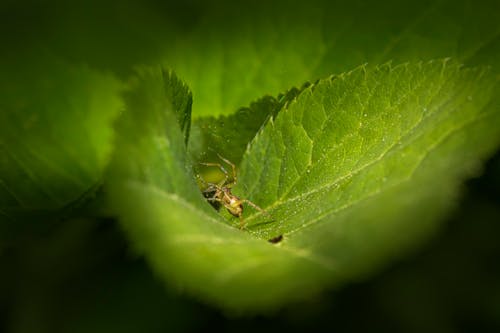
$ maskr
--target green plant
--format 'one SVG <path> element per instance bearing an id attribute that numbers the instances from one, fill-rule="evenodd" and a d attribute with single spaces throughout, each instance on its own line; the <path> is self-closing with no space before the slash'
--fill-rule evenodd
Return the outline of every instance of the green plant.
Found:
<path id="1" fill-rule="evenodd" d="M 186 32 L 183 28 L 189 20 L 164 28 L 167 47 L 157 61 L 133 61 L 129 63 L 163 63 L 123 72 L 109 63 L 106 67 L 121 75 L 104 74 L 94 68 L 107 63 L 98 57 L 87 66 L 70 63 L 77 53 L 53 47 L 34 61 L 5 60 L 6 68 L 16 68 L 0 83 L 6 93 L 2 98 L 0 162 L 2 238 L 7 245 L 25 224 L 90 214 L 117 217 L 132 246 L 169 285 L 178 285 L 201 299 L 231 311 L 262 312 L 362 277 L 413 249 L 432 234 L 454 204 L 463 181 L 478 171 L 482 161 L 493 153 L 500 142 L 498 51 L 499 28 L 488 6 L 476 7 L 472 2 L 386 3 L 367 8 L 363 3 L 335 3 L 318 1 L 316 6 L 306 3 L 247 4 L 246 13 L 236 17 L 232 4 L 223 2 L 209 9 L 198 3 L 198 17 Z M 204 199 L 196 182 L 200 162 L 217 162 L 215 151 L 238 165 L 239 180 L 232 192 L 261 206 L 270 216 L 247 207 L 244 215 L 246 227 L 240 231 L 238 220 L 221 210 L 220 214 Z M 284 238 L 276 244 L 268 242 L 279 235 Z M 464 16 L 470 6 L 475 9 L 471 16 Z"/>

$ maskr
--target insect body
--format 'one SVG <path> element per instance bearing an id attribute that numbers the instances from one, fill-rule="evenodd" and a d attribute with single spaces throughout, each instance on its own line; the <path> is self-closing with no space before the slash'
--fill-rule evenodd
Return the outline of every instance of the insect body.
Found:
<path id="1" fill-rule="evenodd" d="M 279 235 L 277 236 L 272 238 L 267 241 L 271 242 L 269 243 L 276 244 L 282 241 L 284 236 L 283 235 Z"/>
<path id="2" fill-rule="evenodd" d="M 206 183 L 200 176 L 199 179 L 207 186 L 203 192 L 204 197 L 211 203 L 213 207 L 219 210 L 221 206 L 224 206 L 230 214 L 240 219 L 240 228 L 244 228 L 243 209 L 243 202 L 251 206 L 260 212 L 267 214 L 265 211 L 247 199 L 242 199 L 231 193 L 231 189 L 237 182 L 236 166 L 228 160 L 219 155 L 218 156 L 223 161 L 232 167 L 232 181 L 229 181 L 230 178 L 228 173 L 222 164 L 216 163 L 200 163 L 204 165 L 217 167 L 224 173 L 225 177 L 222 181 L 217 184 L 213 183 Z"/>
<path id="3" fill-rule="evenodd" d="M 208 199 L 207 200 L 213 204 L 218 204 L 220 209 L 221 204 L 234 216 L 241 217 L 243 212 L 243 203 L 245 201 L 236 196 L 231 193 L 231 189 L 225 186 L 214 188 L 208 187 L 204 192 L 204 196 Z"/>

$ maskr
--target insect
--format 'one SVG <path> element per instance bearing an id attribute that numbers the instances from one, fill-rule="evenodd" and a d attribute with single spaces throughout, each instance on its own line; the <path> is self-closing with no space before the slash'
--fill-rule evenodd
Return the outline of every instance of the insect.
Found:
<path id="1" fill-rule="evenodd" d="M 282 241 L 283 239 L 283 235 L 279 235 L 277 236 L 272 238 L 267 241 L 271 243 L 273 244 L 276 244 Z"/>
<path id="2" fill-rule="evenodd" d="M 232 178 L 230 178 L 229 174 L 222 164 L 218 163 L 200 163 L 206 166 L 217 167 L 224 173 L 225 177 L 223 180 L 218 183 L 208 183 L 198 175 L 198 179 L 207 187 L 203 191 L 203 195 L 214 208 L 218 210 L 223 206 L 225 207 L 230 214 L 240 219 L 240 229 L 243 229 L 244 225 L 243 212 L 243 204 L 245 203 L 251 206 L 260 212 L 269 215 L 267 212 L 249 200 L 240 198 L 231 193 L 231 188 L 237 184 L 237 174 L 235 165 L 231 162 L 220 155 L 217 154 L 220 159 L 228 165 L 231 166 L 232 172 Z"/>

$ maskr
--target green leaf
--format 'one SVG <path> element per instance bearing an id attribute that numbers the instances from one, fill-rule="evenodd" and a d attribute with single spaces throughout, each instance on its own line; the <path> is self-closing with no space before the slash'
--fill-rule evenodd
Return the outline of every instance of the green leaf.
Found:
<path id="1" fill-rule="evenodd" d="M 118 115 L 121 105 L 119 94 L 122 86 L 113 76 L 94 71 L 85 66 L 68 64 L 41 51 L 35 61 L 31 56 L 24 58 L 19 55 L 13 60 L 2 62 L 3 74 L 0 80 L 0 87 L 2 92 L 0 110 L 0 213 L 4 219 L 15 221 L 24 216 L 44 216 L 53 214 L 73 203 L 88 193 L 92 193 L 99 184 L 111 154 L 113 135 L 112 123 Z"/>
<path id="2" fill-rule="evenodd" d="M 177 77 L 173 71 L 163 71 L 162 73 L 165 90 L 162 92 L 155 92 L 159 95 L 153 97 L 160 103 L 172 103 L 172 105 L 163 105 L 164 108 L 172 109 L 176 116 L 182 133 L 183 133 L 185 144 L 187 145 L 189 138 L 191 123 L 191 117 L 192 95 L 188 87 Z M 161 85 L 154 84 L 152 88 L 154 89 Z M 164 96 L 160 95 L 162 93 L 166 94 Z"/>
<path id="3" fill-rule="evenodd" d="M 239 182 L 234 191 L 264 208 L 270 216 L 250 209 L 245 212 L 246 230 L 239 230 L 237 218 L 222 219 L 200 194 L 189 167 L 178 123 L 173 121 L 175 110 L 162 108 L 158 98 L 169 85 L 158 73 L 143 76 L 127 98 L 127 111 L 120 121 L 118 147 L 111 170 L 110 197 L 123 225 L 138 251 L 146 256 L 155 271 L 167 281 L 203 299 L 233 311 L 262 311 L 359 277 L 413 247 L 429 235 L 452 204 L 461 181 L 498 145 L 500 139 L 498 103 L 493 97 L 498 88 L 494 79 L 485 70 L 464 68 L 448 61 L 436 61 L 424 64 L 385 65 L 373 70 L 362 67 L 348 73 L 322 80 L 306 89 L 269 121 L 252 142 L 242 162 Z"/>
<path id="4" fill-rule="evenodd" d="M 221 154 L 235 164 L 239 164 L 248 144 L 253 138 L 257 132 L 265 123 L 269 118 L 275 116 L 281 108 L 298 95 L 309 84 L 307 83 L 301 89 L 293 88 L 284 94 L 280 94 L 277 98 L 266 96 L 253 103 L 248 107 L 239 109 L 236 113 L 228 116 L 212 117 L 201 117 L 194 120 L 193 127 L 193 133 L 194 137 L 189 146 L 189 152 L 194 161 L 199 162 L 204 162 L 219 158 L 216 155 Z"/>
<path id="5" fill-rule="evenodd" d="M 500 140 L 497 79 L 482 69 L 466 69 L 447 61 L 435 61 L 425 64 L 392 66 L 386 65 L 369 72 L 364 66 L 352 72 L 321 81 L 305 91 L 260 132 L 245 155 L 241 168 L 240 185 L 234 191 L 256 203 L 274 217 L 274 222 L 255 214 L 247 219 L 248 229 L 255 236 L 265 239 L 284 234 L 283 245 L 307 253 L 333 271 L 339 270 L 344 275 L 355 275 L 369 270 L 387 257 L 396 257 L 425 238 L 453 203 L 463 179 L 477 169 L 479 161 L 493 152 Z"/>
<path id="6" fill-rule="evenodd" d="M 187 166 L 186 143 L 189 134 L 191 94 L 187 87 L 179 80 L 173 72 L 163 70 L 159 68 L 142 68 L 137 70 L 137 76 L 132 79 L 124 96 L 126 108 L 116 126 L 117 136 L 113 162 L 109 169 L 109 178 L 121 181 L 130 177 L 137 178 L 144 182 L 151 182 L 173 192 L 178 192 L 185 188 L 187 183 L 192 183 L 193 179 Z"/>
<path id="7" fill-rule="evenodd" d="M 493 0 L 478 3 L 472 0 L 386 1 L 381 2 L 312 0 L 308 1 L 267 1 L 263 2 L 247 1 L 219 1 L 210 6 L 200 3 L 188 9 L 192 19 L 184 21 L 189 26 L 168 44 L 173 46 L 165 52 L 164 63 L 183 77 L 194 92 L 194 117 L 233 114 L 240 106 L 245 105 L 266 94 L 276 95 L 290 87 L 349 70 L 366 62 L 373 66 L 392 60 L 396 62 L 417 61 L 451 57 L 469 65 L 499 65 L 500 26 L 497 22 L 497 2 Z"/>

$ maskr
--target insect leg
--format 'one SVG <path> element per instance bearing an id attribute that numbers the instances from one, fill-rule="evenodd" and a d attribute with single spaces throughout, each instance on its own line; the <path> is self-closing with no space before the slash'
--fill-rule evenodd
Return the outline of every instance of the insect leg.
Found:
<path id="1" fill-rule="evenodd" d="M 247 203 L 248 204 L 260 212 L 268 216 L 272 216 L 270 214 L 255 204 L 249 200 L 245 199 L 241 199 L 241 202 Z"/>
<path id="2" fill-rule="evenodd" d="M 246 224 L 245 225 L 244 219 L 242 215 L 240 215 L 240 223 L 239 227 L 240 229 L 244 229 Z"/>
<path id="3" fill-rule="evenodd" d="M 229 165 L 230 165 L 232 169 L 233 179 L 232 183 L 228 184 L 227 184 L 229 188 L 237 183 L 237 177 L 236 166 L 231 162 L 217 153 L 218 157 L 223 161 Z"/>

